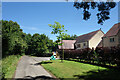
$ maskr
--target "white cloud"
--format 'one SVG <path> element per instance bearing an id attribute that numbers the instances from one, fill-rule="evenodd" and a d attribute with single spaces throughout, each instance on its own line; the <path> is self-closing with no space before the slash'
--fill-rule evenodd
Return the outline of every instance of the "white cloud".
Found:
<path id="1" fill-rule="evenodd" d="M 28 29 L 36 31 L 39 31 L 39 29 L 35 27 L 32 27 L 28 28 Z"/>
<path id="2" fill-rule="evenodd" d="M 25 26 L 20 26 L 22 30 L 23 28 L 23 31 L 31 33 L 32 32 L 37 32 L 48 33 L 50 31 L 48 30 L 43 29 L 36 27 L 31 27 Z"/>

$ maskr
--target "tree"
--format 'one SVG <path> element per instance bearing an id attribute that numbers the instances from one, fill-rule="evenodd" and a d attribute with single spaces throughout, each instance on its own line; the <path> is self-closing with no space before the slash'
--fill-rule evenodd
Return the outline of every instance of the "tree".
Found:
<path id="1" fill-rule="evenodd" d="M 56 34 L 57 36 L 56 35 L 58 43 L 56 43 L 62 47 L 63 43 L 62 44 L 62 40 L 64 36 L 62 35 L 66 34 L 64 33 L 68 31 L 66 29 L 65 31 L 64 25 L 62 25 L 58 22 L 55 21 L 55 24 L 51 25 L 53 24 L 48 24 L 50 28 L 51 26 L 52 30 L 51 34 Z M 64 56 L 64 49 L 62 48 L 63 49 L 63 53 L 61 58 L 61 62 L 63 62 Z"/>
<path id="2" fill-rule="evenodd" d="M 54 44 L 53 40 L 49 40 L 47 44 L 49 52 L 55 51 L 56 50 L 55 46 L 55 42 Z"/>
<path id="3" fill-rule="evenodd" d="M 22 28 L 21 30 L 20 27 L 17 23 L 17 22 L 2 20 L 2 43 L 3 43 L 2 47 L 3 47 L 2 49 L 3 57 L 10 55 L 14 55 L 19 54 L 19 55 L 24 54 L 31 55 L 40 56 L 44 54 L 44 53 L 48 53 L 52 51 L 52 50 L 55 46 L 53 41 L 49 39 L 49 37 L 44 34 L 41 34 L 41 35 L 37 33 L 35 34 L 33 34 L 33 37 L 31 34 L 27 34 L 22 32 Z"/>
<path id="4" fill-rule="evenodd" d="M 11 21 L 6 21 L 2 20 L 2 41 L 3 45 L 2 46 L 3 48 L 2 49 L 3 57 L 7 55 L 10 55 L 15 54 L 13 55 L 18 54 L 20 54 L 20 56 L 23 52 L 24 54 L 26 49 L 27 49 L 27 45 L 25 40 L 24 40 L 22 36 L 24 33 L 23 33 L 21 28 L 20 30 L 20 26 L 16 23 L 18 22 L 14 22 L 10 20 Z M 16 50 L 16 47 L 18 49 L 19 47 L 19 50 Z"/>
<path id="5" fill-rule="evenodd" d="M 62 40 L 75 40 L 77 37 L 77 35 L 71 35 L 71 36 L 68 34 L 64 34 Z"/>
<path id="6" fill-rule="evenodd" d="M 52 47 L 53 47 L 52 43 L 53 41 L 48 38 L 49 37 L 44 34 L 40 34 L 37 33 L 33 34 L 33 35 L 31 39 L 29 43 L 28 41 L 29 47 L 28 52 L 30 53 L 27 53 L 35 56 L 42 56 L 43 54 L 51 52 Z"/>
<path id="7" fill-rule="evenodd" d="M 33 35 L 31 41 L 31 46 L 30 50 L 32 51 L 30 51 L 32 55 L 36 55 L 39 56 L 46 51 L 46 45 L 43 44 L 45 43 L 44 40 L 40 37 L 42 36 L 37 33 L 36 33 L 34 34 Z"/>
<path id="8" fill-rule="evenodd" d="M 90 14 L 90 9 L 94 9 L 95 11 L 96 7 L 98 9 L 98 13 L 96 15 L 98 19 L 98 24 L 104 25 L 103 24 L 106 20 L 110 19 L 109 14 L 110 16 L 110 11 L 113 7 L 114 9 L 116 5 L 115 1 L 114 3 L 113 0 L 108 0 L 105 2 L 94 2 L 94 0 L 82 0 L 82 2 L 78 2 L 78 0 L 76 0 L 74 3 L 74 7 L 77 9 L 82 9 L 83 11 L 83 19 L 86 20 L 90 19 L 91 13 Z"/>
<path id="9" fill-rule="evenodd" d="M 29 51 L 31 51 L 30 46 L 31 48 L 31 43 L 32 35 L 30 34 L 24 34 L 23 37 L 27 44 L 28 48 L 25 53 L 26 55 L 30 55 L 31 52 Z"/>

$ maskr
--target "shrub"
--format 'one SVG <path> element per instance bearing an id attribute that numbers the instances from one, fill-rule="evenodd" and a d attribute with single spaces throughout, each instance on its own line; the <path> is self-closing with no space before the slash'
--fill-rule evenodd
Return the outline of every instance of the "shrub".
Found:
<path id="1" fill-rule="evenodd" d="M 99 61 L 99 63 L 102 64 L 106 65 L 107 64 L 117 64 L 118 67 L 120 67 L 120 47 L 110 47 L 112 48 L 104 47 L 98 47 L 95 49 L 96 55 L 95 54 L 93 51 L 95 50 L 89 48 L 74 50 L 69 50 L 71 49 L 67 50 L 64 50 L 64 59 L 71 59 L 69 58 L 83 60 L 89 62 L 94 61 L 92 62 L 100 60 Z M 59 53 L 62 54 L 62 50 L 58 50 Z M 97 58 L 96 56 L 97 54 Z"/>

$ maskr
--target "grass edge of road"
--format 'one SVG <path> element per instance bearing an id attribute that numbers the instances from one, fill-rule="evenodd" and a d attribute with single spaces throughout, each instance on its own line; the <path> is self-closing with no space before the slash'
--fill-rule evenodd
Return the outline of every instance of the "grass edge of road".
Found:
<path id="1" fill-rule="evenodd" d="M 52 77 L 53 78 L 57 78 L 55 75 L 45 68 L 43 67 L 45 66 L 41 65 Z M 56 79 L 59 80 L 61 79 Z"/>
<path id="2" fill-rule="evenodd" d="M 12 77 L 14 80 L 16 73 L 16 71 L 17 67 L 23 56 L 21 56 L 18 61 L 16 65 L 16 68 Z"/>
<path id="3" fill-rule="evenodd" d="M 9 56 L 8 56 L 2 59 L 2 74 L 3 80 L 4 78 L 7 79 L 12 79 L 14 77 L 17 66 L 19 62 L 22 57 L 21 55 L 11 55 Z"/>

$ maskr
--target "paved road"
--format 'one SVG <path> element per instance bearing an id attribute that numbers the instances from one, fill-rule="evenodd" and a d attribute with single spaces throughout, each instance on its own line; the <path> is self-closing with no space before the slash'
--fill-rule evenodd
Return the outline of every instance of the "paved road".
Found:
<path id="1" fill-rule="evenodd" d="M 52 76 L 41 66 L 40 65 L 39 63 L 42 61 L 48 60 L 51 58 L 47 57 L 35 57 L 23 56 L 18 65 L 16 70 L 15 77 L 16 80 L 19 79 L 28 79 L 33 80 L 31 79 L 38 80 L 42 80 L 37 78 L 44 78 L 49 79 L 50 78 L 51 80 Z"/>

